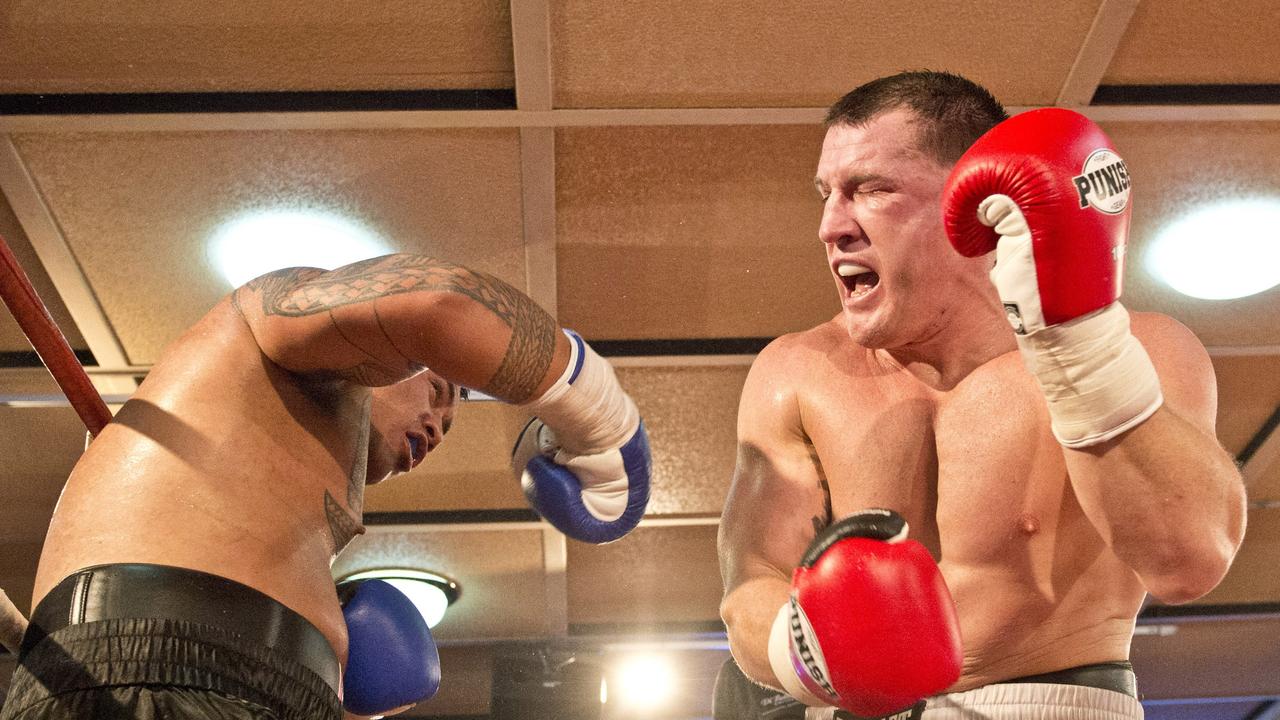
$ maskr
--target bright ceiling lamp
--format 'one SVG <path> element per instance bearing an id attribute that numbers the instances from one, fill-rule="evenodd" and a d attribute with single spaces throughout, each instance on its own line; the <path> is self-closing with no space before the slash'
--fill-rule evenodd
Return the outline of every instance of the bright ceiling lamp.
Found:
<path id="1" fill-rule="evenodd" d="M 675 696 L 677 685 L 676 675 L 669 658 L 659 654 L 636 654 L 623 657 L 607 676 L 608 684 L 601 687 L 601 703 L 615 705 L 627 717 L 640 717 L 663 710 Z"/>
<path id="2" fill-rule="evenodd" d="M 334 213 L 319 210 L 294 208 L 263 210 L 243 214 L 225 223 L 215 231 L 209 242 L 208 253 L 215 266 L 232 287 L 237 287 L 260 275 L 280 268 L 302 266 L 331 269 L 356 261 L 391 253 L 387 243 L 373 232 L 350 219 Z"/>
<path id="3" fill-rule="evenodd" d="M 363 571 L 341 578 L 340 583 L 374 579 L 384 580 L 405 594 L 415 605 L 426 621 L 429 627 L 435 627 L 441 622 L 449 606 L 459 598 L 461 591 L 457 583 L 443 576 L 429 572 L 399 568 L 386 568 Z"/>
<path id="4" fill-rule="evenodd" d="M 1240 199 L 1220 202 L 1200 208 L 1171 223 L 1158 234 L 1145 256 L 1146 267 L 1156 277 L 1182 294 L 1201 299 L 1232 299 L 1259 293 L 1280 284 L 1280 199 Z"/>

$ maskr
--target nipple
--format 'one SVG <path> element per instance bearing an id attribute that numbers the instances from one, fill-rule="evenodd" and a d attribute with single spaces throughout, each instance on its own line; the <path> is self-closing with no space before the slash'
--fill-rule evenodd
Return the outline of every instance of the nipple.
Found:
<path id="1" fill-rule="evenodd" d="M 1024 535 L 1031 536 L 1038 532 L 1040 528 L 1039 520 L 1033 515 L 1028 513 L 1024 513 L 1019 517 L 1018 524 L 1018 528 Z"/>

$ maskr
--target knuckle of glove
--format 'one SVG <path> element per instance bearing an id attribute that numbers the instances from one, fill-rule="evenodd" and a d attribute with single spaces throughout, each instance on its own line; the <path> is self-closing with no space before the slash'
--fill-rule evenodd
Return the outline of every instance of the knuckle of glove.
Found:
<path id="1" fill-rule="evenodd" d="M 512 463 L 520 474 L 522 487 L 532 507 L 544 518 L 567 536 L 584 542 L 601 543 L 617 540 L 635 528 L 643 514 L 649 498 L 650 453 L 643 425 L 621 448 L 585 455 L 575 455 L 544 441 L 535 444 L 528 427 L 517 445 Z"/>

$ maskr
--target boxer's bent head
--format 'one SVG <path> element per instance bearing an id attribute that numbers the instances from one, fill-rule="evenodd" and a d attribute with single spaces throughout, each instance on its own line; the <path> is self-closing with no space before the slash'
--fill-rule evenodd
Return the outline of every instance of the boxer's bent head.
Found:
<path id="1" fill-rule="evenodd" d="M 928 71 L 911 71 L 877 79 L 860 86 L 844 96 L 829 108 L 825 121 L 827 129 L 835 125 L 860 126 L 883 113 L 899 108 L 909 108 L 919 121 L 918 149 L 945 166 L 953 165 L 977 139 L 1008 116 L 1002 105 L 983 87 L 965 78 L 951 73 Z"/>
<path id="2" fill-rule="evenodd" d="M 428 369 L 411 378 L 395 384 L 372 388 L 367 484 L 375 484 L 393 475 L 409 471 L 423 461 L 428 453 L 438 446 L 451 426 L 459 401 L 466 392 Z"/>

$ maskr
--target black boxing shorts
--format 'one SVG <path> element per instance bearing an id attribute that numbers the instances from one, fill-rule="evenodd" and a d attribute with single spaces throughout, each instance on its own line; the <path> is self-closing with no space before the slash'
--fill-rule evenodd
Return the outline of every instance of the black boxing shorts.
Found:
<path id="1" fill-rule="evenodd" d="M 162 718 L 270 718 L 274 720 L 342 719 L 343 713 L 338 694 L 341 670 L 330 645 L 320 631 L 296 613 L 257 590 L 214 575 L 179 568 L 140 564 L 114 564 L 82 569 L 60 582 L 34 609 L 0 719 L 75 718 L 143 719 Z"/>
<path id="2" fill-rule="evenodd" d="M 715 681 L 713 703 L 713 720 L 804 720 L 806 706 L 788 695 L 757 684 L 747 678 L 731 656 L 721 667 Z"/>

